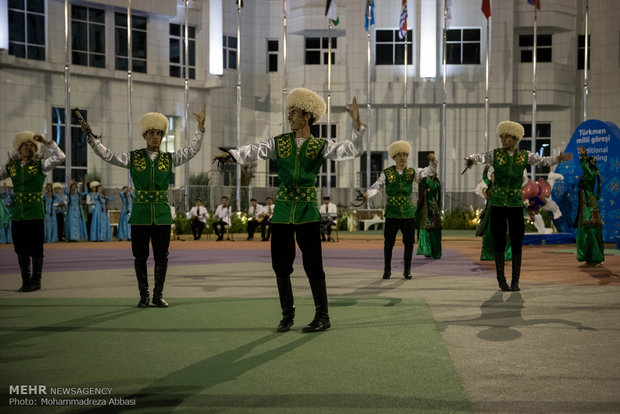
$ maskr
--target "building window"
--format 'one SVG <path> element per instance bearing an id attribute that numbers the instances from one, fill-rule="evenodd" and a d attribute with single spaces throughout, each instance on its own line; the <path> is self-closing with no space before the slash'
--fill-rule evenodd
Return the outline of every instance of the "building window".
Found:
<path id="1" fill-rule="evenodd" d="M 376 30 L 376 65 L 400 65 L 404 64 L 404 39 L 399 39 L 399 29 L 391 29 L 387 30 Z M 413 61 L 412 46 L 412 30 L 407 30 L 407 60 L 408 65 L 411 65 Z"/>
<path id="2" fill-rule="evenodd" d="M 132 33 L 132 71 L 146 73 L 147 71 L 147 18 L 145 17 L 132 15 L 131 19 Z M 127 14 L 117 12 L 115 15 L 115 69 L 120 70 L 128 70 L 127 35 Z"/>
<path id="3" fill-rule="evenodd" d="M 536 123 L 536 153 L 542 156 L 550 156 L 550 149 L 551 125 L 548 123 Z M 523 123 L 524 131 L 524 137 L 519 143 L 519 148 L 530 151 L 532 147 L 532 125 L 530 124 Z M 542 178 L 546 179 L 548 174 L 550 171 L 550 167 L 537 165 L 534 171 L 535 175 L 535 179 Z M 531 173 L 531 166 L 527 165 L 527 170 L 529 176 Z"/>
<path id="4" fill-rule="evenodd" d="M 170 37 L 169 41 L 170 49 L 170 68 L 169 66 L 170 76 L 184 78 L 185 76 L 185 25 L 170 23 L 169 27 L 170 31 Z M 188 55 L 189 79 L 195 79 L 195 35 L 196 31 L 195 26 L 188 26 Z"/>
<path id="5" fill-rule="evenodd" d="M 585 35 L 578 35 L 578 53 L 577 62 L 578 70 L 584 70 L 585 44 Z M 590 35 L 588 35 L 588 70 L 590 70 L 590 58 L 591 50 Z"/>
<path id="6" fill-rule="evenodd" d="M 45 5 L 44 0 L 8 0 L 9 44 L 9 54 L 17 57 L 38 60 L 45 60 Z"/>
<path id="7" fill-rule="evenodd" d="M 87 170 L 87 146 L 86 137 L 82 132 L 78 119 L 72 111 L 71 116 L 71 178 L 78 182 L 82 182 Z M 60 148 L 64 152 L 66 147 L 65 140 L 65 107 L 52 107 L 52 138 Z M 68 159 L 65 164 L 54 169 L 52 173 L 54 182 L 65 182 L 65 166 L 69 164 Z M 83 118 L 87 120 L 87 110 L 79 110 Z"/>
<path id="8" fill-rule="evenodd" d="M 537 37 L 537 62 L 552 62 L 552 34 L 539 34 Z M 519 35 L 520 59 L 521 63 L 533 62 L 533 42 L 534 38 L 533 35 Z"/>
<path id="9" fill-rule="evenodd" d="M 335 161 L 331 160 L 326 160 L 326 162 L 322 165 L 317 177 L 317 181 L 316 185 L 322 187 L 327 187 L 327 162 L 331 162 L 330 181 L 330 187 L 337 187 L 336 170 L 336 165 Z M 327 124 L 312 124 L 310 130 L 312 136 L 320 138 L 328 139 L 327 132 Z M 337 128 L 336 124 L 331 124 L 331 139 L 333 140 L 336 138 Z"/>
<path id="10" fill-rule="evenodd" d="M 481 32 L 481 28 L 457 28 L 447 30 L 446 35 L 446 63 L 449 64 L 465 65 L 470 64 L 480 64 Z"/>
<path id="11" fill-rule="evenodd" d="M 305 37 L 305 65 L 313 65 L 328 64 L 329 37 Z M 332 50 L 331 57 L 331 63 L 335 65 L 335 50 L 337 47 L 337 38 L 331 38 L 331 46 Z"/>
<path id="12" fill-rule="evenodd" d="M 105 11 L 101 9 L 72 5 L 71 14 L 72 63 L 78 65 L 98 67 L 105 68 Z"/>
<path id="13" fill-rule="evenodd" d="M 383 171 L 384 164 L 387 160 L 388 155 L 387 152 L 379 151 L 371 151 L 370 156 L 370 165 L 371 169 L 370 174 L 370 184 L 374 183 L 379 177 Z M 366 170 L 367 160 L 366 151 L 360 155 L 360 161 L 359 184 L 360 187 L 366 187 Z"/>
<path id="14" fill-rule="evenodd" d="M 277 160 L 273 160 L 271 159 L 267 162 L 269 162 L 268 169 L 268 186 L 273 187 L 279 187 L 279 183 L 277 165 Z"/>
<path id="15" fill-rule="evenodd" d="M 267 72 L 278 72 L 278 61 L 279 41 L 276 39 L 267 39 Z"/>
<path id="16" fill-rule="evenodd" d="M 223 38 L 223 65 L 224 69 L 237 69 L 237 37 L 224 35 Z"/>

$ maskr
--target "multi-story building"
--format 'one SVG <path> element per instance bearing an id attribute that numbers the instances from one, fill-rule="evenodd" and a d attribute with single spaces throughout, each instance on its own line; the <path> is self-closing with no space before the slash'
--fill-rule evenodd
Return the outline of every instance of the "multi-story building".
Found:
<path id="1" fill-rule="evenodd" d="M 398 35 L 402 0 L 375 0 L 374 19 L 370 34 L 370 73 L 368 77 L 368 36 L 365 27 L 365 0 L 337 0 L 339 22 L 329 31 L 324 0 L 246 0 L 240 16 L 241 49 L 240 64 L 237 69 L 237 6 L 234 0 L 189 0 L 188 51 L 190 120 L 185 123 L 184 47 L 185 1 L 131 1 L 132 76 L 131 108 L 128 94 L 127 0 L 68 1 L 68 51 L 65 47 L 65 2 L 61 0 L 1 0 L 0 5 L 0 110 L 0 154 L 11 151 L 11 139 L 19 130 L 30 129 L 47 134 L 65 146 L 65 66 L 68 62 L 71 107 L 79 107 L 108 147 L 120 151 L 141 147 L 144 143 L 136 130 L 137 120 L 144 112 L 157 111 L 170 116 L 170 130 L 163 145 L 165 150 L 178 149 L 185 141 L 185 130 L 196 128 L 191 112 L 197 112 L 203 102 L 207 105 L 206 138 L 202 152 L 190 163 L 189 174 L 213 170 L 211 159 L 219 146 L 237 146 L 237 70 L 241 70 L 241 103 L 240 142 L 245 145 L 274 136 L 286 130 L 282 88 L 308 87 L 327 97 L 328 53 L 330 34 L 332 41 L 331 92 L 331 136 L 341 140 L 350 137 L 351 127 L 345 107 L 355 95 L 369 129 L 372 177 L 389 165 L 387 146 L 396 139 L 409 139 L 414 150 L 410 166 L 422 165 L 428 151 L 435 151 L 442 163 L 447 208 L 476 203 L 472 190 L 480 178 L 477 171 L 462 174 L 464 156 L 498 145 L 494 126 L 503 119 L 522 122 L 531 138 L 533 74 L 532 68 L 534 9 L 526 0 L 493 0 L 490 30 L 489 139 L 485 141 L 485 58 L 487 50 L 487 21 L 480 9 L 480 0 L 451 0 L 446 35 L 446 142 L 441 146 L 443 90 L 443 41 L 444 1 L 408 0 L 407 87 L 405 91 L 404 40 Z M 561 151 L 584 116 L 584 21 L 586 0 L 544 0 L 537 14 L 536 149 L 548 155 Z M 609 0 L 589 1 L 589 90 L 587 117 L 620 123 L 620 2 Z M 97 171 L 108 186 L 122 186 L 128 181 L 127 171 L 105 164 L 89 151 L 74 119 L 71 123 L 71 175 L 80 179 L 86 171 Z M 358 159 L 332 164 L 330 181 L 333 191 L 346 191 L 366 185 L 366 156 Z M 274 167 L 266 161 L 258 163 L 252 186 L 267 187 L 275 185 Z M 284 62 L 283 3 L 287 3 L 286 62 Z M 325 116 L 314 130 L 315 135 L 329 136 Z M 183 187 L 185 169 L 175 172 L 175 186 Z M 230 184 L 229 176 L 211 175 L 215 183 Z M 60 167 L 50 179 L 64 181 L 65 171 Z M 527 136 L 521 146 L 532 146 Z M 321 183 L 327 183 L 325 166 Z"/>

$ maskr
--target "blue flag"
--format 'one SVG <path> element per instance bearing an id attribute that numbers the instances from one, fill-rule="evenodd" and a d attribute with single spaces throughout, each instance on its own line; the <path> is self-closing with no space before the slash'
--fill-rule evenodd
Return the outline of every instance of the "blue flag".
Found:
<path id="1" fill-rule="evenodd" d="M 364 18 L 365 24 L 365 30 L 369 32 L 369 25 L 368 10 L 370 6 L 370 24 L 371 26 L 375 24 L 374 13 L 374 6 L 375 8 L 374 0 L 367 0 L 366 6 L 365 9 L 365 20 Z"/>

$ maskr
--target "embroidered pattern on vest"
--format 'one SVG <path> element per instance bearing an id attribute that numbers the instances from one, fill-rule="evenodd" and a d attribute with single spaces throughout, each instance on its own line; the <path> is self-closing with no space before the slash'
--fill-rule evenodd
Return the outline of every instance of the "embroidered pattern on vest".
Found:
<path id="1" fill-rule="evenodd" d="M 171 154 L 169 153 L 161 153 L 159 159 L 158 166 L 158 170 L 166 172 L 170 170 L 171 166 Z"/>
<path id="2" fill-rule="evenodd" d="M 496 149 L 494 155 L 498 165 L 502 165 L 506 164 L 507 160 L 507 156 L 506 151 L 505 151 L 501 149 Z"/>
<path id="3" fill-rule="evenodd" d="M 527 153 L 524 149 L 523 151 L 517 149 L 516 159 L 516 163 L 519 165 L 523 165 L 523 164 L 527 163 Z"/>
<path id="4" fill-rule="evenodd" d="M 132 152 L 133 164 L 134 168 L 135 166 L 136 171 L 145 171 L 146 169 L 146 161 L 144 151 L 140 150 Z"/>
<path id="5" fill-rule="evenodd" d="M 312 160 L 316 159 L 322 147 L 323 139 L 321 138 L 316 138 L 312 136 L 310 136 L 308 144 L 306 150 L 306 156 L 307 158 Z"/>
<path id="6" fill-rule="evenodd" d="M 384 171 L 386 178 L 387 182 L 392 183 L 394 183 L 395 182 L 397 178 L 397 174 L 395 168 L 389 168 Z"/>
<path id="7" fill-rule="evenodd" d="M 11 162 L 7 164 L 7 169 L 11 177 L 15 177 L 17 174 L 17 169 L 16 162 Z"/>
<path id="8" fill-rule="evenodd" d="M 281 158 L 285 158 L 289 157 L 292 153 L 292 140 L 289 134 L 284 134 L 276 137 L 276 141 L 278 149 L 278 156 Z"/>
<path id="9" fill-rule="evenodd" d="M 407 181 L 413 181 L 415 174 L 415 170 L 412 168 L 406 168 L 405 171 Z"/>

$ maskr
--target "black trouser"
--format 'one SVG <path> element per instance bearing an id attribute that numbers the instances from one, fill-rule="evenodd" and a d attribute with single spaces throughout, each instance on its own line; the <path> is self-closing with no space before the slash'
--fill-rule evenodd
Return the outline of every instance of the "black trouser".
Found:
<path id="1" fill-rule="evenodd" d="M 384 226 L 384 270 L 391 270 L 391 259 L 392 251 L 399 228 L 403 234 L 404 253 L 404 257 L 410 259 L 412 256 L 415 233 L 414 234 L 415 228 L 414 218 L 401 219 L 397 218 L 386 218 Z"/>
<path id="2" fill-rule="evenodd" d="M 295 240 L 301 251 L 304 270 L 310 282 L 325 279 L 325 274 L 323 269 L 319 222 L 313 222 L 297 225 L 293 224 L 273 223 L 273 232 L 271 242 L 271 246 L 272 266 L 277 278 L 289 278 L 293 271 L 293 263 L 296 255 Z"/>
<path id="3" fill-rule="evenodd" d="M 193 220 L 192 219 L 191 226 L 193 236 L 195 240 L 200 239 L 200 238 L 205 227 L 205 223 L 197 219 Z"/>
<path id="4" fill-rule="evenodd" d="M 36 219 L 32 220 L 12 220 L 12 234 L 14 249 L 17 255 L 21 255 L 33 257 L 43 257 L 44 230 L 44 219 Z"/>
<path id="5" fill-rule="evenodd" d="M 228 225 L 227 223 L 221 220 L 213 224 L 213 228 L 214 232 L 219 238 L 223 238 L 224 235 L 226 231 L 226 229 Z"/>
<path id="6" fill-rule="evenodd" d="M 511 246 L 513 254 L 522 252 L 522 244 L 525 228 L 523 213 L 523 208 L 519 207 L 509 207 L 491 206 L 491 212 L 490 221 L 491 229 L 494 239 L 494 251 L 503 253 L 506 245 L 506 232 L 508 227 Z"/>
<path id="7" fill-rule="evenodd" d="M 247 222 L 248 238 L 253 238 L 256 228 L 259 224 L 258 220 L 254 219 L 251 220 Z"/>
<path id="8" fill-rule="evenodd" d="M 272 231 L 272 224 L 270 220 L 266 218 L 262 221 L 261 226 L 261 235 L 262 239 L 267 240 L 271 237 Z"/>
<path id="9" fill-rule="evenodd" d="M 59 241 L 63 240 L 64 228 L 64 213 L 56 213 L 57 229 L 57 240 Z"/>
<path id="10" fill-rule="evenodd" d="M 132 252 L 135 259 L 134 262 L 137 265 L 142 265 L 146 266 L 146 262 L 149 256 L 149 241 L 152 245 L 155 265 L 166 265 L 168 261 L 168 250 L 170 242 L 170 237 L 171 225 L 153 225 L 131 225 L 131 237 Z"/>

